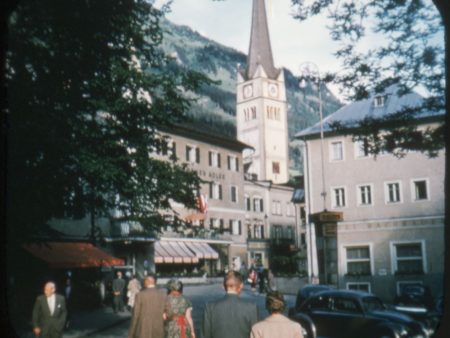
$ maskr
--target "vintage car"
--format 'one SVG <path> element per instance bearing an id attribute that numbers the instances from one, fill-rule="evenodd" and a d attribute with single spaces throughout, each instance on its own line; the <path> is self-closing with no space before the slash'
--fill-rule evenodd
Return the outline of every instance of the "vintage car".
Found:
<path id="1" fill-rule="evenodd" d="M 320 337 L 351 338 L 422 338 L 431 337 L 434 333 L 434 327 L 395 310 L 389 310 L 378 297 L 372 294 L 359 291 L 343 290 L 330 290 L 317 293 L 302 303 L 298 311 L 289 315 L 291 319 L 300 323 L 307 333 L 308 338 Z"/>
<path id="2" fill-rule="evenodd" d="M 297 293 L 296 298 L 295 307 L 290 309 L 290 312 L 294 311 L 298 311 L 301 305 L 305 300 L 314 295 L 322 291 L 330 290 L 335 289 L 335 287 L 327 285 L 315 284 L 309 284 L 300 288 Z"/>

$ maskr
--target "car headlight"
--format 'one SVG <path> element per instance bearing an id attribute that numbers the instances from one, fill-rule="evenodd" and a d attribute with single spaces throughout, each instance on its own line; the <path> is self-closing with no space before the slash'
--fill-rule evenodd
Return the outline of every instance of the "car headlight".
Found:
<path id="1" fill-rule="evenodd" d="M 406 327 L 402 326 L 400 326 L 398 333 L 401 338 L 405 337 L 405 338 L 410 336 L 408 331 Z"/>
<path id="2" fill-rule="evenodd" d="M 310 338 L 308 336 L 308 332 L 302 327 L 301 328 L 303 337 L 306 338 Z"/>

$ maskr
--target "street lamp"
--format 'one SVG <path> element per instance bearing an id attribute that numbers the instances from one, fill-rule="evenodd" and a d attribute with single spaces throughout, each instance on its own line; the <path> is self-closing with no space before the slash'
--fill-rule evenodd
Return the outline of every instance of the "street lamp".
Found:
<path id="1" fill-rule="evenodd" d="M 326 201 L 325 178 L 324 153 L 323 121 L 322 101 L 321 88 L 322 80 L 320 76 L 320 72 L 318 66 L 311 62 L 306 62 L 301 64 L 299 68 L 300 72 L 299 83 L 299 87 L 303 89 L 307 87 L 308 82 L 316 83 L 318 94 L 319 107 L 320 129 L 320 139 L 321 159 L 322 189 L 321 194 L 323 201 L 323 210 L 326 211 Z M 313 255 L 312 236 L 313 224 L 309 221 L 309 252 L 310 260 L 310 283 L 314 281 L 315 278 L 313 268 Z M 309 210 L 309 214 L 312 212 Z"/>

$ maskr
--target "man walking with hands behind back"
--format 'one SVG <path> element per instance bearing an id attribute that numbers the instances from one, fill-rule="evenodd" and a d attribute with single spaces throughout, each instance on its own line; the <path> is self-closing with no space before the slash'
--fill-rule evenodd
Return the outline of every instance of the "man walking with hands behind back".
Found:
<path id="1" fill-rule="evenodd" d="M 65 324 L 67 315 L 65 300 L 63 296 L 55 293 L 56 287 L 53 282 L 47 282 L 44 287 L 44 294 L 37 297 L 33 308 L 32 319 L 33 331 L 36 337 L 43 338 L 61 338 Z"/>
<path id="2" fill-rule="evenodd" d="M 114 313 L 121 312 L 125 311 L 124 310 L 124 291 L 126 284 L 125 280 L 123 279 L 122 278 L 122 272 L 118 270 L 117 274 L 117 278 L 113 280 L 112 284 L 113 298 L 113 307 Z"/>
<path id="3" fill-rule="evenodd" d="M 130 325 L 128 338 L 164 338 L 164 325 L 163 316 L 165 308 L 166 298 L 166 293 L 156 288 L 156 275 L 150 274 L 144 278 L 144 289 L 139 292 L 136 296 Z"/>
<path id="4" fill-rule="evenodd" d="M 252 326 L 258 319 L 257 304 L 238 298 L 243 287 L 243 282 L 242 277 L 239 272 L 231 271 L 226 274 L 224 281 L 224 287 L 227 293 L 222 299 L 206 304 L 203 322 L 203 338 L 249 338 Z"/>

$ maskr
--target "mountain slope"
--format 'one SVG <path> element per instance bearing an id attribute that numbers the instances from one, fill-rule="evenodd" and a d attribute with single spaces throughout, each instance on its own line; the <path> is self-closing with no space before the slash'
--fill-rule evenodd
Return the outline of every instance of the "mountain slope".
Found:
<path id="1" fill-rule="evenodd" d="M 236 95 L 237 65 L 246 66 L 246 55 L 232 48 L 224 46 L 199 34 L 186 26 L 176 25 L 164 19 L 161 24 L 165 32 L 163 42 L 163 48 L 166 53 L 174 57 L 180 65 L 204 73 L 214 80 L 221 81 L 216 85 L 205 86 L 195 93 L 198 99 L 192 106 L 190 115 L 196 125 L 211 132 L 233 137 L 236 137 Z M 288 69 L 284 69 L 288 104 L 288 124 L 289 140 L 292 140 L 295 133 L 312 125 L 319 120 L 318 109 L 317 91 L 309 85 L 303 93 L 298 86 L 298 80 Z M 342 106 L 338 99 L 324 86 L 322 92 L 324 117 L 331 114 Z M 291 169 L 301 170 L 301 160 L 298 147 L 291 142 L 290 149 Z"/>

